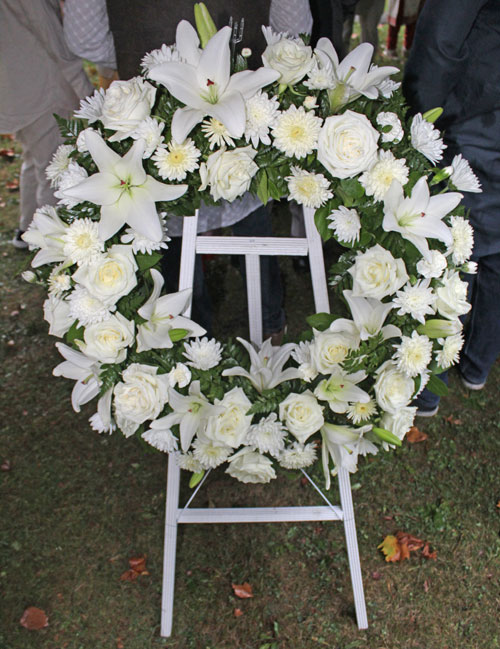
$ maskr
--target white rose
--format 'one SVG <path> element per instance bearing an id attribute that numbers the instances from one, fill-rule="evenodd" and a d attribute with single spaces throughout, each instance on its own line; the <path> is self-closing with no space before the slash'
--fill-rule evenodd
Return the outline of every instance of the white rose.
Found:
<path id="1" fill-rule="evenodd" d="M 155 101 L 156 89 L 149 83 L 138 77 L 125 81 L 114 81 L 107 90 L 102 107 L 101 121 L 106 128 L 116 131 L 114 135 L 110 137 L 108 141 L 119 141 L 129 136 L 145 118 L 149 116 Z"/>
<path id="2" fill-rule="evenodd" d="M 75 319 L 75 318 L 70 315 L 70 306 L 67 301 L 51 295 L 43 304 L 44 318 L 49 324 L 49 334 L 58 337 L 62 338 L 67 331 L 69 330 Z"/>
<path id="3" fill-rule="evenodd" d="M 222 400 L 215 399 L 215 406 L 224 406 L 224 412 L 217 416 L 213 416 L 208 419 L 207 427 L 205 433 L 208 438 L 216 442 L 235 448 L 241 445 L 250 427 L 252 419 L 252 415 L 246 414 L 252 405 L 241 388 L 234 388 L 225 394 Z"/>
<path id="4" fill-rule="evenodd" d="M 200 167 L 200 176 L 202 183 L 200 190 L 204 190 L 209 184 L 211 194 L 215 200 L 224 199 L 231 202 L 246 192 L 249 188 L 253 177 L 259 169 L 254 161 L 257 151 L 249 146 L 228 151 L 221 149 L 209 156 L 206 163 L 202 163 Z"/>
<path id="5" fill-rule="evenodd" d="M 330 373 L 335 366 L 343 362 L 350 349 L 356 349 L 359 345 L 359 332 L 354 322 L 344 319 L 338 319 L 331 324 L 328 330 L 321 332 L 315 331 L 314 339 L 311 345 L 311 355 L 312 363 L 317 372 L 324 374 Z"/>
<path id="6" fill-rule="evenodd" d="M 290 432 L 295 436 L 297 440 L 303 444 L 310 436 L 321 428 L 324 424 L 323 407 L 318 402 L 310 390 L 300 394 L 292 393 L 279 405 L 279 416 Z"/>
<path id="7" fill-rule="evenodd" d="M 143 421 L 156 419 L 162 410 L 168 399 L 168 375 L 157 375 L 157 367 L 135 363 L 129 366 L 122 374 L 123 382 L 118 383 L 114 388 L 114 405 L 116 422 L 126 437 L 132 435 Z"/>
<path id="8" fill-rule="evenodd" d="M 111 316 L 103 322 L 92 324 L 84 329 L 84 341 L 77 341 L 80 350 L 88 356 L 96 359 L 104 363 L 120 363 L 125 360 L 127 354 L 126 350 L 134 341 L 134 322 L 129 321 L 122 314 L 118 313 Z"/>
<path id="9" fill-rule="evenodd" d="M 129 293 L 137 284 L 136 272 L 137 266 L 131 246 L 123 245 L 114 245 L 105 253 L 100 255 L 93 261 L 85 267 L 81 266 L 73 275 L 74 280 L 85 287 L 91 295 L 97 298 L 106 306 L 114 305 L 121 297 Z"/>
<path id="10" fill-rule="evenodd" d="M 359 252 L 352 267 L 347 271 L 353 276 L 353 283 L 352 296 L 357 297 L 375 298 L 380 300 L 389 295 L 393 294 L 403 286 L 409 279 L 403 260 L 394 258 L 390 252 L 377 244 L 363 253 Z"/>
<path id="11" fill-rule="evenodd" d="M 267 483 L 276 476 L 271 460 L 257 452 L 253 451 L 249 448 L 243 448 L 230 458 L 228 460 L 229 465 L 226 472 L 233 477 L 244 483 Z"/>
<path id="12" fill-rule="evenodd" d="M 318 146 L 318 159 L 334 178 L 350 178 L 368 169 L 376 159 L 379 134 L 373 127 L 366 116 L 347 110 L 344 114 L 331 116 L 326 119 L 320 132 Z"/>
<path id="13" fill-rule="evenodd" d="M 416 407 L 407 407 L 399 409 L 396 413 L 384 413 L 380 421 L 380 427 L 389 431 L 402 440 L 413 424 L 416 411 Z M 386 451 L 388 448 L 393 446 L 384 441 L 382 445 Z"/>
<path id="14" fill-rule="evenodd" d="M 414 390 L 414 381 L 402 372 L 398 370 L 396 364 L 390 360 L 384 363 L 377 371 L 377 377 L 374 388 L 378 405 L 384 410 L 392 414 L 396 414 L 401 408 L 407 407 L 412 398 Z"/>
<path id="15" fill-rule="evenodd" d="M 468 284 L 460 279 L 458 272 L 454 271 L 448 271 L 442 279 L 444 286 L 440 287 L 435 290 L 437 296 L 436 305 L 438 312 L 443 316 L 450 319 L 454 319 L 461 315 L 468 313 L 472 306 L 467 301 L 467 294 Z"/>
<path id="16" fill-rule="evenodd" d="M 311 70 L 313 63 L 312 50 L 310 46 L 306 46 L 300 39 L 294 39 L 282 38 L 278 41 L 268 45 L 262 55 L 264 66 L 275 70 L 280 73 L 279 82 L 281 84 L 293 85 L 302 79 Z"/>

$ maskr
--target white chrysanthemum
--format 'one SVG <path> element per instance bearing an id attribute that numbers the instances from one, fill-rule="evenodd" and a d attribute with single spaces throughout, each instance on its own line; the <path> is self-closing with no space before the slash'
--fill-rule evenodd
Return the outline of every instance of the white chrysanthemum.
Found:
<path id="1" fill-rule="evenodd" d="M 146 54 L 141 61 L 141 71 L 146 77 L 151 70 L 151 69 L 157 65 L 171 61 L 177 61 L 181 60 L 179 53 L 175 46 L 168 46 L 164 44 L 158 49 L 156 49 Z"/>
<path id="2" fill-rule="evenodd" d="M 373 196 L 375 200 L 382 201 L 394 180 L 398 181 L 403 186 L 407 183 L 409 171 L 405 159 L 396 159 L 391 151 L 379 151 L 378 158 L 374 165 L 360 176 L 359 180 L 364 187 L 367 195 Z"/>
<path id="3" fill-rule="evenodd" d="M 162 144 L 163 138 L 162 133 L 166 124 L 160 123 L 155 119 L 151 117 L 148 117 L 142 121 L 131 135 L 134 140 L 142 139 L 145 143 L 145 148 L 143 156 L 143 159 L 149 158 L 158 146 Z"/>
<path id="4" fill-rule="evenodd" d="M 57 297 L 61 297 L 63 293 L 71 288 L 71 276 L 65 273 L 62 264 L 53 269 L 48 278 L 48 293 Z"/>
<path id="5" fill-rule="evenodd" d="M 454 335 L 449 336 L 445 338 L 438 339 L 438 342 L 442 345 L 442 349 L 436 352 L 436 360 L 441 368 L 446 369 L 452 365 L 457 363 L 459 359 L 460 353 L 464 343 L 463 334 L 461 332 Z"/>
<path id="6" fill-rule="evenodd" d="M 246 123 L 244 136 L 247 142 L 251 141 L 254 148 L 258 147 L 259 141 L 267 145 L 271 144 L 271 140 L 269 136 L 269 130 L 274 126 L 279 110 L 279 101 L 277 97 L 269 97 L 261 91 L 246 101 Z"/>
<path id="7" fill-rule="evenodd" d="M 205 136 L 209 140 L 210 149 L 214 149 L 215 145 L 220 147 L 224 145 L 230 146 L 234 146 L 234 141 L 230 135 L 229 132 L 223 123 L 214 118 L 204 119 L 201 125 L 201 129 Z"/>
<path id="8" fill-rule="evenodd" d="M 88 218 L 76 219 L 66 230 L 62 238 L 64 242 L 63 253 L 71 262 L 83 266 L 93 263 L 104 249 L 104 244 L 99 237 L 98 228 L 98 223 Z"/>
<path id="9" fill-rule="evenodd" d="M 176 462 L 181 469 L 189 471 L 194 473 L 198 473 L 202 471 L 202 467 L 199 461 L 195 458 L 191 452 L 183 454 L 183 453 L 175 453 Z"/>
<path id="10" fill-rule="evenodd" d="M 443 151 L 446 147 L 441 137 L 440 131 L 436 129 L 433 125 L 424 119 L 420 113 L 414 116 L 411 125 L 411 140 L 412 146 L 434 164 L 441 160 L 443 156 Z"/>
<path id="11" fill-rule="evenodd" d="M 435 309 L 436 297 L 429 285 L 430 278 L 419 280 L 415 285 L 406 284 L 402 290 L 397 291 L 396 296 L 393 300 L 394 308 L 398 309 L 398 315 L 403 315 L 408 314 L 423 324 L 425 323 L 425 316 L 430 315 L 435 313 Z"/>
<path id="12" fill-rule="evenodd" d="M 471 274 L 477 274 L 478 266 L 477 262 L 472 261 L 468 261 L 462 266 L 462 270 L 464 273 Z"/>
<path id="13" fill-rule="evenodd" d="M 277 417 L 276 413 L 272 413 L 267 417 L 262 419 L 256 424 L 251 425 L 246 437 L 245 444 L 262 453 L 269 453 L 275 457 L 277 457 L 284 447 L 284 440 L 286 432 L 281 422 L 277 421 Z"/>
<path id="14" fill-rule="evenodd" d="M 416 266 L 418 273 L 425 278 L 440 278 L 447 267 L 447 261 L 445 256 L 440 252 L 436 250 L 431 250 L 428 259 L 421 259 Z"/>
<path id="15" fill-rule="evenodd" d="M 312 465 L 316 459 L 316 451 L 315 444 L 311 443 L 303 445 L 298 442 L 294 442 L 291 446 L 283 450 L 279 457 L 279 461 L 280 465 L 287 469 L 299 469 Z"/>
<path id="16" fill-rule="evenodd" d="M 87 120 L 89 124 L 93 123 L 100 119 L 102 115 L 102 108 L 105 97 L 105 90 L 102 87 L 94 92 L 94 94 L 81 100 L 79 109 L 74 113 L 74 117 Z"/>
<path id="17" fill-rule="evenodd" d="M 76 287 L 67 298 L 70 306 L 69 312 L 70 316 L 78 321 L 80 326 L 86 326 L 99 323 L 107 320 L 110 316 L 110 310 L 100 300 L 93 296 L 84 287 Z"/>
<path id="18" fill-rule="evenodd" d="M 468 161 L 459 154 L 454 157 L 450 166 L 446 168 L 450 175 L 450 179 L 454 186 L 460 191 L 464 191 L 478 193 L 482 192 L 481 185 L 477 177 L 472 170 Z"/>
<path id="19" fill-rule="evenodd" d="M 395 91 L 401 86 L 401 82 L 396 82 L 389 78 L 385 78 L 378 86 L 379 92 L 384 98 L 390 98 Z M 371 70 L 372 70 L 378 66 L 371 66 Z"/>
<path id="20" fill-rule="evenodd" d="M 395 346 L 396 350 L 394 357 L 399 370 L 409 377 L 414 377 L 425 372 L 432 358 L 433 343 L 426 335 L 420 335 L 414 330 L 411 337 L 403 336 L 400 345 Z"/>
<path id="21" fill-rule="evenodd" d="M 404 131 L 400 121 L 396 113 L 392 112 L 380 112 L 377 116 L 376 120 L 378 125 L 382 127 L 392 127 L 386 132 L 382 132 L 382 142 L 392 142 L 397 143 L 401 141 L 404 135 Z"/>
<path id="22" fill-rule="evenodd" d="M 229 446 L 215 442 L 207 437 L 198 435 L 194 440 L 192 445 L 194 449 L 193 454 L 195 458 L 199 462 L 201 467 L 206 470 L 215 468 L 227 460 L 230 455 L 234 452 L 233 448 Z"/>
<path id="23" fill-rule="evenodd" d="M 361 224 L 358 212 L 354 209 L 349 209 L 343 206 L 339 206 L 339 208 L 335 210 L 327 217 L 330 222 L 328 228 L 333 230 L 337 239 L 342 242 L 353 243 L 358 240 L 361 227 Z"/>
<path id="24" fill-rule="evenodd" d="M 371 416 L 376 413 L 376 403 L 371 399 L 365 403 L 359 402 L 355 402 L 349 405 L 346 412 L 348 419 L 352 420 L 355 425 L 363 421 L 369 420 Z"/>
<path id="25" fill-rule="evenodd" d="M 60 175 L 58 183 L 58 190 L 54 193 L 55 197 L 59 199 L 59 204 L 62 204 L 71 209 L 76 205 L 81 202 L 81 199 L 76 199 L 69 197 L 64 194 L 65 190 L 78 184 L 88 177 L 87 171 L 77 163 L 72 161 L 70 162 L 67 170 Z"/>
<path id="26" fill-rule="evenodd" d="M 169 180 L 184 180 L 188 173 L 192 172 L 199 167 L 198 160 L 201 154 L 191 139 L 186 139 L 183 143 L 178 143 L 172 140 L 166 147 L 162 146 L 158 148 L 152 157 L 159 174 L 161 178 Z"/>
<path id="27" fill-rule="evenodd" d="M 178 441 L 170 430 L 164 430 L 150 429 L 142 433 L 141 437 L 153 447 L 160 451 L 170 453 L 178 450 Z"/>
<path id="28" fill-rule="evenodd" d="M 324 90 L 333 88 L 335 84 L 335 76 L 331 62 L 328 57 L 323 57 L 321 65 L 317 57 L 315 55 L 313 66 L 309 72 L 307 78 L 304 82 L 305 86 L 312 90 Z"/>
<path id="29" fill-rule="evenodd" d="M 189 343 L 184 343 L 185 352 L 182 354 L 190 361 L 186 364 L 197 369 L 204 370 L 208 370 L 218 365 L 222 357 L 221 354 L 222 349 L 221 344 L 214 339 L 209 340 L 205 336 L 201 340 L 197 338 L 193 341 Z"/>
<path id="30" fill-rule="evenodd" d="M 301 373 L 302 379 L 306 382 L 310 382 L 319 374 L 313 363 L 311 352 L 311 343 L 303 341 L 296 345 L 291 355 L 295 359 L 299 366 L 298 368 Z"/>
<path id="31" fill-rule="evenodd" d="M 112 434 L 116 429 L 116 425 L 112 419 L 106 424 L 104 423 L 99 412 L 97 412 L 89 418 L 89 422 L 92 429 L 93 430 L 101 434 L 103 433 Z"/>
<path id="32" fill-rule="evenodd" d="M 455 264 L 460 265 L 466 262 L 472 254 L 474 239 L 474 234 L 473 229 L 469 222 L 464 218 L 460 216 L 452 216 L 450 220 L 451 226 L 451 230 L 453 242 L 447 253 L 452 253 L 452 259 Z"/>
<path id="33" fill-rule="evenodd" d="M 328 200 L 333 197 L 328 180 L 321 174 L 314 174 L 298 167 L 291 167 L 292 175 L 285 178 L 288 183 L 289 195 L 288 200 L 294 200 L 298 203 L 304 206 L 317 209 L 323 205 Z"/>
<path id="34" fill-rule="evenodd" d="M 168 248 L 168 243 L 171 239 L 167 236 L 166 217 L 166 212 L 159 213 L 163 229 L 163 234 L 160 241 L 154 241 L 141 234 L 132 228 L 127 228 L 121 238 L 121 242 L 125 244 L 131 244 L 134 254 L 141 253 L 146 254 L 150 254 L 155 251 Z"/>
<path id="35" fill-rule="evenodd" d="M 54 153 L 50 162 L 45 171 L 47 177 L 51 182 L 51 187 L 58 188 L 61 177 L 67 171 L 71 161 L 70 155 L 73 150 L 72 146 L 63 144 L 58 147 Z"/>
<path id="36" fill-rule="evenodd" d="M 322 119 L 317 117 L 311 112 L 306 112 L 303 106 L 297 107 L 293 104 L 289 109 L 283 112 L 277 117 L 275 125 L 272 130 L 272 134 L 274 138 L 274 147 L 284 152 L 286 156 L 290 157 L 303 158 L 317 148 L 319 134 L 322 124 Z"/>

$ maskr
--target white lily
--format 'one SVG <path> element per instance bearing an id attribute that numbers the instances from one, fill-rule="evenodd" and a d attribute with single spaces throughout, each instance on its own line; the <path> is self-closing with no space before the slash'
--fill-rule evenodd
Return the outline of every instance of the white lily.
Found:
<path id="1" fill-rule="evenodd" d="M 199 381 L 193 381 L 189 387 L 189 393 L 186 397 L 175 390 L 169 387 L 169 403 L 174 412 L 153 421 L 150 426 L 151 429 L 157 431 L 169 431 L 174 425 L 179 424 L 180 437 L 181 447 L 183 452 L 187 452 L 196 433 L 205 428 L 206 422 L 210 416 L 217 416 L 225 411 L 224 407 L 211 404 L 201 392 Z"/>
<path id="2" fill-rule="evenodd" d="M 71 399 L 73 408 L 76 412 L 80 412 L 81 406 L 90 401 L 99 394 L 101 383 L 99 379 L 100 363 L 82 353 L 77 351 L 62 343 L 56 343 L 57 349 L 66 360 L 55 367 L 53 371 L 53 376 L 60 376 L 75 380 L 76 382 L 73 389 Z"/>
<path id="3" fill-rule="evenodd" d="M 185 337 L 201 336 L 206 333 L 205 329 L 190 319 L 180 315 L 186 308 L 191 298 L 192 290 L 186 289 L 176 293 L 160 296 L 164 281 L 163 277 L 159 271 L 152 269 L 151 274 L 154 284 L 152 293 L 143 306 L 137 312 L 147 322 L 138 326 L 137 343 L 137 352 L 153 349 L 171 348 L 173 343 L 169 333 L 175 329 L 186 330 Z"/>
<path id="4" fill-rule="evenodd" d="M 35 211 L 32 221 L 26 232 L 22 235 L 22 239 L 29 244 L 30 250 L 40 248 L 32 261 L 32 266 L 36 267 L 66 260 L 66 256 L 64 253 L 64 248 L 65 242 L 64 237 L 69 227 L 60 219 L 55 208 L 49 205 L 47 205 Z"/>
<path id="5" fill-rule="evenodd" d="M 97 132 L 88 130 L 85 137 L 88 150 L 99 170 L 78 184 L 61 191 L 64 196 L 94 203 L 101 206 L 101 218 L 99 224 L 99 236 L 104 241 L 110 238 L 126 224 L 142 235 L 155 242 L 161 241 L 164 235 L 161 219 L 157 212 L 155 202 L 176 200 L 186 192 L 188 185 L 167 185 L 146 174 L 142 164 L 145 142 L 141 139 L 135 141 L 129 151 L 122 157 L 109 148 L 103 139 Z"/>
<path id="6" fill-rule="evenodd" d="M 277 71 L 262 67 L 256 71 L 246 70 L 230 75 L 231 59 L 229 43 L 232 29 L 224 27 L 211 38 L 203 51 L 199 47 L 200 42 L 196 31 L 188 21 L 181 21 L 177 27 L 176 38 L 176 46 L 182 61 L 167 61 L 152 68 L 148 76 L 166 87 L 172 95 L 186 105 L 176 110 L 172 122 L 172 137 L 178 142 L 183 142 L 195 125 L 208 115 L 216 119 L 226 127 L 232 137 L 239 138 L 244 134 L 246 120 L 245 101 L 265 86 L 277 80 L 280 75 Z"/>
<path id="7" fill-rule="evenodd" d="M 328 38 L 320 38 L 314 52 L 320 67 L 328 71 L 331 77 L 329 95 L 331 107 L 334 111 L 362 95 L 370 99 L 376 99 L 379 95 L 379 87 L 390 75 L 400 72 L 398 68 L 390 66 L 377 67 L 371 65 L 374 47 L 368 43 L 362 43 L 352 51 L 340 62 L 334 46 Z"/>
<path id="8" fill-rule="evenodd" d="M 417 181 L 409 197 L 405 197 L 402 185 L 398 181 L 393 181 L 384 199 L 384 217 L 382 227 L 386 232 L 393 231 L 398 232 L 415 246 L 425 259 L 430 259 L 431 255 L 427 240 L 429 238 L 438 239 L 450 247 L 453 241 L 451 229 L 441 220 L 459 204 L 463 194 L 452 192 L 431 196 L 425 175 Z"/>
<path id="9" fill-rule="evenodd" d="M 354 296 L 352 290 L 344 290 L 343 294 L 347 301 L 355 324 L 359 331 L 361 340 L 366 340 L 375 335 L 381 331 L 385 340 L 392 337 L 401 336 L 401 330 L 394 325 L 390 325 L 382 326 L 386 318 L 393 307 L 391 302 L 385 303 L 375 298 L 367 298 Z"/>
<path id="10" fill-rule="evenodd" d="M 320 400 L 327 401 L 332 411 L 341 414 L 346 412 L 350 402 L 355 402 L 366 403 L 370 401 L 370 395 L 356 385 L 367 377 L 365 371 L 360 371 L 350 374 L 346 373 L 340 367 L 335 367 L 332 371 L 330 377 L 321 381 L 316 387 L 313 394 Z"/>
<path id="11" fill-rule="evenodd" d="M 357 428 L 347 426 L 325 423 L 321 429 L 322 441 L 322 460 L 326 489 L 330 489 L 331 479 L 331 475 L 336 475 L 339 468 L 344 468 L 352 473 L 356 471 L 358 455 L 360 451 L 359 443 L 363 437 L 365 433 L 372 429 L 372 425 L 370 424 Z M 329 464 L 330 456 L 334 464 L 334 469 L 330 471 Z M 363 454 L 367 453 L 366 445 L 363 449 Z M 377 452 L 376 448 L 374 444 L 374 451 L 367 452 Z"/>
<path id="12" fill-rule="evenodd" d="M 266 340 L 257 352 L 252 344 L 238 337 L 237 339 L 245 348 L 249 354 L 251 363 L 250 372 L 241 367 L 235 367 L 222 371 L 223 376 L 243 376 L 249 380 L 257 391 L 261 392 L 266 389 L 272 389 L 284 381 L 302 377 L 302 375 L 298 368 L 292 368 L 282 369 L 285 364 L 294 350 L 296 345 L 292 343 L 288 343 L 279 347 L 273 347 L 270 339 Z"/>

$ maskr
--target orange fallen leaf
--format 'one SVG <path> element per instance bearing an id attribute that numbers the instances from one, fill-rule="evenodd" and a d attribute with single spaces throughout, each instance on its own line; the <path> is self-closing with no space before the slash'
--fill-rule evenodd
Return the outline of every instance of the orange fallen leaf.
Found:
<path id="1" fill-rule="evenodd" d="M 399 542 L 397 538 L 393 535 L 387 535 L 382 542 L 377 547 L 384 553 L 386 562 L 393 562 L 401 560 L 401 551 Z"/>
<path id="2" fill-rule="evenodd" d="M 48 618 L 44 611 L 36 607 L 31 606 L 26 609 L 23 614 L 20 620 L 20 624 L 27 629 L 32 630 L 39 630 L 44 628 L 48 626 Z"/>
<path id="3" fill-rule="evenodd" d="M 462 420 L 456 418 L 452 415 L 447 416 L 449 417 L 443 417 L 444 421 L 445 421 L 453 425 L 460 425 L 462 424 Z"/>
<path id="4" fill-rule="evenodd" d="M 412 426 L 409 431 L 406 435 L 406 440 L 411 444 L 420 442 L 424 441 L 428 439 L 428 435 L 423 431 L 419 430 L 416 426 Z"/>
<path id="5" fill-rule="evenodd" d="M 10 192 L 14 192 L 19 190 L 19 181 L 18 179 L 14 179 L 13 181 L 6 182 L 5 186 L 8 191 Z"/>
<path id="6" fill-rule="evenodd" d="M 13 160 L 15 156 L 15 153 L 13 149 L 2 148 L 1 150 L 0 148 L 0 157 L 2 157 L 9 161 Z"/>
<path id="7" fill-rule="evenodd" d="M 124 645 L 121 638 L 119 637 L 117 638 L 116 639 L 116 649 L 124 649 Z"/>
<path id="8" fill-rule="evenodd" d="M 134 581 L 140 576 L 149 575 L 149 573 L 146 569 L 146 556 L 142 557 L 138 557 L 130 558 L 129 563 L 130 569 L 121 574 L 120 581 Z"/>
<path id="9" fill-rule="evenodd" d="M 395 534 L 398 540 L 401 544 L 407 545 L 409 551 L 416 551 L 424 546 L 424 541 L 408 533 L 399 531 Z"/>
<path id="10" fill-rule="evenodd" d="M 245 582 L 245 583 L 241 585 L 231 584 L 235 595 L 240 598 L 252 598 L 253 596 L 252 587 L 249 583 Z"/>
<path id="11" fill-rule="evenodd" d="M 243 615 L 243 611 L 241 609 L 237 608 L 235 608 L 234 611 L 234 616 L 237 617 L 241 617 Z"/>
<path id="12" fill-rule="evenodd" d="M 422 554 L 426 559 L 430 559 L 435 560 L 437 557 L 437 551 L 430 552 L 430 548 L 429 543 L 425 543 L 424 547 L 422 549 Z"/>

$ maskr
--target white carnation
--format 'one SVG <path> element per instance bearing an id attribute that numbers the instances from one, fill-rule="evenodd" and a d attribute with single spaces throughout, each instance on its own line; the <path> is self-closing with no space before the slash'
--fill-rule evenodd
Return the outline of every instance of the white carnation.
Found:
<path id="1" fill-rule="evenodd" d="M 193 453 L 194 457 L 199 463 L 202 469 L 206 470 L 215 468 L 227 460 L 233 451 L 232 447 L 215 441 L 199 433 L 193 442 Z"/>
<path id="2" fill-rule="evenodd" d="M 390 112 L 381 112 L 377 115 L 376 122 L 382 127 L 391 127 L 387 132 L 382 132 L 382 142 L 392 142 L 397 143 L 401 141 L 404 135 L 404 131 L 400 121 L 396 113 Z"/>
<path id="3" fill-rule="evenodd" d="M 170 430 L 164 430 L 150 429 L 142 433 L 141 437 L 153 447 L 160 451 L 170 453 L 178 450 L 178 441 Z"/>
<path id="4" fill-rule="evenodd" d="M 172 370 L 167 374 L 169 382 L 169 386 L 173 388 L 177 385 L 180 388 L 186 387 L 190 382 L 191 378 L 191 372 L 187 366 L 184 363 L 178 362 Z"/>
<path id="5" fill-rule="evenodd" d="M 420 260 L 416 266 L 418 273 L 425 278 L 440 278 L 447 267 L 447 261 L 445 256 L 440 252 L 436 250 L 431 250 L 429 256 Z"/>
<path id="6" fill-rule="evenodd" d="M 452 245 L 448 251 L 448 253 L 452 253 L 452 257 L 453 261 L 456 265 L 460 265 L 464 263 L 468 260 L 472 253 L 474 241 L 474 234 L 473 229 L 468 220 L 460 216 L 452 216 L 450 220 L 451 226 L 451 232 L 453 239 Z"/>
<path id="7" fill-rule="evenodd" d="M 178 452 L 175 455 L 176 461 L 179 467 L 184 470 L 190 471 L 194 473 L 199 473 L 202 471 L 202 467 L 199 461 L 194 457 L 192 452 L 185 453 L 185 454 Z"/>

